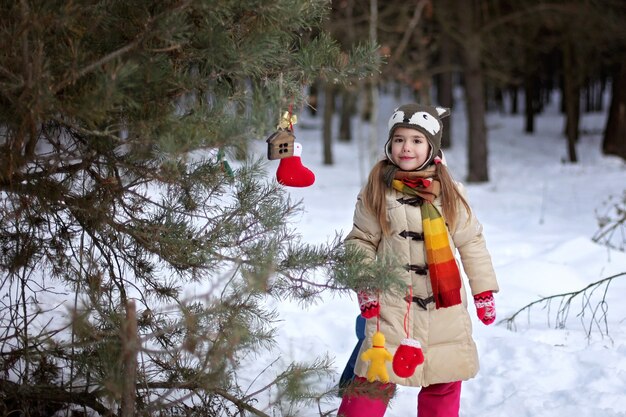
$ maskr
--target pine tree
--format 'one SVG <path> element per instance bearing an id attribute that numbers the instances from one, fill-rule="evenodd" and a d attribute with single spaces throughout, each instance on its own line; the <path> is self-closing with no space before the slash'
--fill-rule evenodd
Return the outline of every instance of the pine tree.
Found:
<path id="1" fill-rule="evenodd" d="M 318 76 L 339 83 L 370 75 L 378 66 L 374 46 L 361 46 L 345 54 L 335 41 L 319 30 L 330 6 L 326 0 L 218 0 L 21 1 L 0 3 L 0 272 L 1 286 L 0 337 L 1 343 L 0 416 L 19 410 L 27 416 L 72 415 L 267 415 L 266 403 L 287 410 L 323 395 L 310 387 L 311 379 L 328 373 L 329 361 L 323 358 L 311 364 L 293 364 L 274 374 L 266 385 L 252 393 L 245 391 L 251 379 L 244 360 L 249 355 L 261 355 L 275 344 L 275 314 L 268 306 L 267 299 L 313 301 L 322 290 L 344 288 L 356 276 L 385 272 L 365 271 L 355 255 L 340 250 L 340 239 L 319 246 L 304 244 L 288 223 L 299 208 L 276 183 L 265 179 L 262 161 L 248 154 L 246 162 L 232 164 L 234 155 L 243 155 L 249 141 L 266 138 L 287 106 L 302 107 L 304 86 Z M 187 296 L 190 287 L 200 296 Z"/>

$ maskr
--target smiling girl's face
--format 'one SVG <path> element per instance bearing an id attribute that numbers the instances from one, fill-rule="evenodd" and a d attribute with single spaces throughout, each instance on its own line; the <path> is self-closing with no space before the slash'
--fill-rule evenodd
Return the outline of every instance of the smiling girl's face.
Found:
<path id="1" fill-rule="evenodd" d="M 416 169 L 421 166 L 430 156 L 430 145 L 424 134 L 417 130 L 405 127 L 397 127 L 394 132 L 391 141 L 391 153 L 392 161 L 401 169 L 407 171 L 411 171 Z"/>

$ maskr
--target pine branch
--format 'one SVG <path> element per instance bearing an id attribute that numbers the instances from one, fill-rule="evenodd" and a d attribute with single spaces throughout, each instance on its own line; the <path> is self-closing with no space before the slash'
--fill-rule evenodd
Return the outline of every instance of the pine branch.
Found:
<path id="1" fill-rule="evenodd" d="M 58 94 L 66 87 L 74 83 L 81 78 L 106 64 L 107 63 L 137 48 L 144 40 L 146 33 L 144 32 L 139 35 L 130 43 L 114 51 L 87 65 L 70 76 L 63 80 L 62 80 L 52 87 L 52 91 L 54 94 Z"/>
<path id="2" fill-rule="evenodd" d="M 51 385 L 34 385 L 20 384 L 4 379 L 0 379 L 0 390 L 12 398 L 27 402 L 33 402 L 38 401 L 61 404 L 72 404 L 91 408 L 103 416 L 116 416 L 114 413 L 99 402 L 99 396 L 97 391 L 91 392 L 69 392 L 59 387 Z"/>
<path id="3" fill-rule="evenodd" d="M 203 391 L 216 394 L 226 399 L 239 408 L 247 411 L 259 417 L 270 417 L 269 415 L 257 409 L 248 403 L 245 398 L 241 399 L 233 395 L 229 392 L 221 388 L 211 387 L 213 388 L 208 388 L 199 383 L 191 382 L 180 383 L 162 382 L 150 382 L 139 387 L 146 387 L 150 389 L 156 389 L 179 390 L 179 389 L 193 391 Z"/>
<path id="4" fill-rule="evenodd" d="M 51 89 L 54 94 L 58 94 L 61 90 L 74 83 L 81 78 L 110 62 L 138 48 L 148 37 L 155 23 L 160 19 L 176 11 L 179 11 L 191 5 L 193 0 L 183 0 L 173 7 L 168 9 L 160 14 L 151 18 L 145 23 L 143 32 L 139 34 L 129 43 L 115 50 L 80 69 L 55 85 Z M 163 51 L 169 51 L 171 48 L 167 48 Z"/>

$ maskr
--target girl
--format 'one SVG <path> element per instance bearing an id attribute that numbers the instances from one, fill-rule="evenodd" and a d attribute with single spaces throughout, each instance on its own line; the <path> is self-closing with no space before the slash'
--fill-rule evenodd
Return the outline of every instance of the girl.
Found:
<path id="1" fill-rule="evenodd" d="M 375 165 L 364 188 L 357 198 L 353 228 L 346 238 L 345 244 L 358 246 L 371 259 L 384 254 L 394 255 L 405 267 L 402 277 L 407 289 L 405 294 L 360 289 L 357 293 L 362 315 L 367 318 L 366 335 L 355 368 L 356 379 L 344 392 L 338 417 L 383 417 L 396 384 L 421 388 L 418 396 L 417 417 L 459 417 L 461 381 L 474 377 L 478 370 L 477 350 L 471 335 L 471 322 L 467 308 L 466 292 L 455 255 L 458 249 L 464 270 L 467 275 L 479 319 L 488 326 L 496 319 L 493 295 L 499 289 L 480 223 L 472 213 L 462 185 L 453 181 L 442 159 L 440 148 L 442 129 L 441 118 L 450 114 L 448 109 L 407 103 L 395 110 L 388 123 L 389 135 L 384 149 L 386 158 Z M 379 378 L 372 372 L 374 361 L 370 351 L 380 352 L 386 349 L 393 355 L 393 360 L 381 359 L 375 364 Z"/>

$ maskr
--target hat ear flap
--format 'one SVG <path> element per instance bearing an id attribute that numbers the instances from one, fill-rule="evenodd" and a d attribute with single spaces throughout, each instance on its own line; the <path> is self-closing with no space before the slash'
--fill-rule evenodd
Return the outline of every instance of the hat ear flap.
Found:
<path id="1" fill-rule="evenodd" d="M 434 159 L 435 164 L 441 163 L 442 164 L 445 166 L 447 166 L 447 162 L 444 155 L 443 150 L 440 149 L 438 152 L 437 156 Z"/>
<path id="2" fill-rule="evenodd" d="M 439 118 L 443 118 L 448 116 L 451 114 L 449 108 L 441 107 L 435 107 L 436 110 L 439 117 Z"/>

